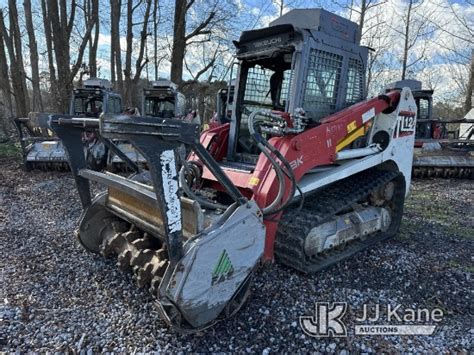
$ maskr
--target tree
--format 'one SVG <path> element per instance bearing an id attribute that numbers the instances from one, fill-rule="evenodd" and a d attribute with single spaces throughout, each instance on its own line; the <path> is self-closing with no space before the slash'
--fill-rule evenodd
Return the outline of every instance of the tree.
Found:
<path id="1" fill-rule="evenodd" d="M 125 60 L 125 68 L 124 72 L 125 84 L 123 91 L 124 100 L 127 105 L 137 104 L 132 97 L 132 95 L 140 79 L 141 73 L 149 58 L 144 58 L 146 42 L 148 35 L 148 25 L 150 14 L 152 0 L 146 0 L 145 2 L 142 26 L 140 33 L 140 40 L 138 52 L 138 55 L 135 62 L 135 72 L 132 74 L 132 58 L 133 48 L 134 28 L 137 24 L 134 21 L 134 16 L 135 12 L 143 2 L 141 1 L 134 5 L 133 5 L 133 1 L 127 1 L 127 36 L 126 34 L 127 46 Z"/>
<path id="2" fill-rule="evenodd" d="M 472 101 L 474 82 L 474 21 L 472 14 L 468 7 L 461 6 L 462 3 L 456 4 L 449 1 L 441 0 L 435 0 L 434 4 L 441 16 L 434 17 L 430 19 L 432 25 L 436 28 L 439 33 L 435 41 L 441 52 L 445 52 L 443 59 L 451 65 L 451 78 L 460 89 L 461 99 L 465 113 L 467 113 L 472 107 Z M 472 3 L 467 2 L 467 5 L 472 5 Z"/>
<path id="3" fill-rule="evenodd" d="M 97 77 L 97 54 L 99 35 L 99 1 L 85 0 L 84 9 L 85 7 L 85 15 L 87 20 L 87 24 L 94 23 L 94 34 L 92 37 L 92 32 L 89 38 L 89 52 L 88 50 L 89 58 L 89 65 L 88 72 L 90 77 Z"/>
<path id="4" fill-rule="evenodd" d="M 465 113 L 469 112 L 474 106 L 472 100 L 474 88 L 474 48 L 471 52 L 471 57 L 469 69 L 469 74 L 467 83 L 466 98 L 465 96 L 464 109 Z"/>
<path id="5" fill-rule="evenodd" d="M 5 114 L 5 110 L 1 111 L 2 115 L 0 117 L 0 128 L 3 133 L 3 137 L 8 137 L 8 118 L 13 116 L 13 108 L 11 94 L 11 89 L 8 72 L 9 71 L 8 64 L 6 56 L 2 31 L 0 31 L 0 92 L 1 94 L 0 99 L 3 95 L 3 100 L 0 101 L 5 107 L 7 112 Z"/>
<path id="6" fill-rule="evenodd" d="M 57 97 L 57 86 L 56 71 L 54 63 L 54 56 L 52 40 L 52 32 L 51 23 L 48 12 L 47 7 L 46 0 L 41 0 L 41 6 L 43 18 L 44 36 L 46 44 L 49 72 L 49 79 L 50 97 Z"/>
<path id="7" fill-rule="evenodd" d="M 84 32 L 84 36 L 80 38 L 79 45 L 76 52 L 77 56 L 73 65 L 70 65 L 71 61 L 70 47 L 72 31 L 75 25 L 77 5 L 75 0 L 71 0 L 69 12 L 69 17 L 67 5 L 65 0 L 55 0 L 47 0 L 46 18 L 49 23 L 45 27 L 51 26 L 51 34 L 54 50 L 57 74 L 57 81 L 56 85 L 57 91 L 57 105 L 56 109 L 60 112 L 67 112 L 69 95 L 73 87 L 73 81 L 82 65 L 84 52 L 86 48 L 92 29 L 96 24 L 92 21 L 88 23 Z M 93 3 L 99 0 L 92 0 Z"/>
<path id="8" fill-rule="evenodd" d="M 25 16 L 26 28 L 28 36 L 31 71 L 31 78 L 33 93 L 32 107 L 34 111 L 44 111 L 40 88 L 39 63 L 37 45 L 33 24 L 31 5 L 31 0 L 25 0 L 23 1 Z"/>
<path id="9" fill-rule="evenodd" d="M 4 15 L 2 10 L 0 10 L 0 31 L 9 54 L 12 84 L 15 100 L 16 115 L 19 116 L 26 117 L 30 109 L 29 96 L 26 83 L 26 75 L 24 67 L 22 49 L 21 34 L 18 22 L 18 14 L 15 0 L 9 0 L 8 6 L 9 30 L 7 30 L 4 19 Z"/>
<path id="10" fill-rule="evenodd" d="M 158 24 L 160 20 L 161 15 L 159 7 L 158 0 L 154 0 L 153 3 L 153 38 L 154 68 L 154 80 L 158 80 L 159 76 L 159 72 L 158 45 Z"/>
<path id="11" fill-rule="evenodd" d="M 122 92 L 123 90 L 122 61 L 121 56 L 120 33 L 120 26 L 121 8 L 122 4 L 121 0 L 110 0 L 111 16 L 111 79 L 113 83 L 116 83 L 116 87 L 118 91 Z"/>
<path id="12" fill-rule="evenodd" d="M 427 38 L 430 34 L 434 32 L 433 27 L 429 21 L 432 11 L 422 6 L 424 4 L 423 0 L 408 0 L 407 5 L 403 12 L 398 14 L 403 24 L 402 31 L 396 26 L 392 26 L 392 30 L 397 34 L 402 36 L 403 40 L 403 48 L 401 62 L 401 80 L 407 79 L 408 71 L 418 63 L 424 59 L 428 43 Z M 415 51 L 415 46 L 421 42 L 421 48 Z"/>
<path id="13" fill-rule="evenodd" d="M 374 81 L 377 81 L 385 69 L 387 63 L 383 63 L 384 57 L 392 44 L 386 29 L 386 25 L 383 16 L 385 1 L 377 0 L 350 0 L 343 2 L 333 0 L 336 4 L 348 13 L 348 18 L 353 21 L 357 22 L 359 27 L 358 40 L 364 45 L 370 48 L 368 56 L 366 74 L 366 85 L 365 89 L 366 93 L 370 92 Z"/>
<path id="14" fill-rule="evenodd" d="M 216 9 L 217 5 L 213 5 L 212 9 L 198 18 L 204 18 L 194 29 L 187 33 L 186 28 L 186 18 L 188 13 L 195 2 L 195 0 L 175 0 L 175 11 L 173 33 L 173 41 L 171 59 L 171 80 L 178 84 L 182 83 L 184 60 L 186 51 L 186 47 L 190 44 L 192 39 L 202 35 L 207 35 L 211 34 L 211 29 L 216 20 Z"/>

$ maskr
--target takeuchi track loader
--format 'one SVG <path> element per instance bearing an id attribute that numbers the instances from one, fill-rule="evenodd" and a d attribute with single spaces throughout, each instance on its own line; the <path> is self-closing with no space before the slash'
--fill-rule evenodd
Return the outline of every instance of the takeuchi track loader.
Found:
<path id="1" fill-rule="evenodd" d="M 169 80 L 160 79 L 156 81 L 152 81 L 150 87 L 144 88 L 142 96 L 142 104 L 141 111 L 144 116 L 159 118 L 180 118 L 184 117 L 186 113 L 185 108 L 185 96 L 178 90 L 178 86 Z M 146 164 L 144 157 L 128 142 L 116 142 L 117 147 L 134 163 L 142 166 Z M 110 170 L 130 170 L 129 165 L 125 164 L 124 160 L 117 155 L 110 151 L 107 164 Z"/>
<path id="2" fill-rule="evenodd" d="M 51 116 L 50 124 L 65 145 L 84 210 L 77 233 L 81 244 L 89 251 L 116 258 L 122 267 L 131 267 L 140 286 L 149 288 L 165 321 L 180 331 L 194 331 L 208 327 L 236 313 L 247 299 L 253 274 L 261 262 L 277 261 L 304 273 L 316 272 L 396 234 L 400 226 L 405 198 L 410 184 L 417 107 L 409 88 L 391 90 L 379 96 L 365 100 L 365 73 L 367 48 L 358 45 L 358 25 L 321 9 L 291 10 L 266 28 L 243 32 L 236 45 L 239 64 L 235 89 L 234 106 L 231 123 L 205 131 L 200 137 L 198 125 L 177 119 L 107 115 L 100 116 L 100 124 L 67 116 Z M 86 168 L 79 137 L 84 126 L 97 129 L 105 138 L 129 141 L 145 158 L 149 169 L 136 172 L 127 178 L 106 172 L 96 172 Z M 89 185 L 90 180 L 105 185 L 107 190 L 92 198 Z M 186 156 L 186 147 L 192 151 Z"/>
<path id="3" fill-rule="evenodd" d="M 51 113 L 37 112 L 31 112 L 27 118 L 16 118 L 14 122 L 18 130 L 23 156 L 25 170 L 37 169 L 48 170 L 68 170 L 68 160 L 65 149 L 60 141 L 48 127 L 48 120 Z M 69 113 L 76 117 L 98 118 L 101 113 L 111 113 L 118 114 L 122 112 L 122 103 L 121 96 L 111 90 L 110 82 L 104 79 L 92 78 L 84 81 L 83 87 L 74 89 L 71 94 Z M 106 150 L 103 144 L 99 144 L 93 133 L 85 132 L 83 136 L 84 149 L 87 153 L 88 166 L 97 169 L 106 156 Z"/>

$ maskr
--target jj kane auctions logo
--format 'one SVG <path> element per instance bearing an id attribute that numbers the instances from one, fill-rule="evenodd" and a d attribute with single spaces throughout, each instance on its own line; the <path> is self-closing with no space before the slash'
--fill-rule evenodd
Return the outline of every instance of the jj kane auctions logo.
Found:
<path id="1" fill-rule="evenodd" d="M 385 305 L 376 304 L 372 306 L 365 304 L 360 312 L 356 313 L 355 324 L 353 329 L 355 335 L 432 335 L 437 327 L 432 324 L 441 322 L 443 318 L 443 310 L 436 308 L 431 310 L 424 308 L 403 308 L 402 305 Z M 300 317 L 300 325 L 303 331 L 308 335 L 314 337 L 343 337 L 347 336 L 347 326 L 344 319 L 348 308 L 347 302 L 336 302 L 332 303 L 324 302 L 316 302 L 314 314 Z"/>

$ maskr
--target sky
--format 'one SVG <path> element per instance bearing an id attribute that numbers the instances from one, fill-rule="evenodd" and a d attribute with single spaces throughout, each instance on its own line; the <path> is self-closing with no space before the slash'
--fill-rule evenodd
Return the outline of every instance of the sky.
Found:
<path id="1" fill-rule="evenodd" d="M 435 89 L 437 93 L 436 98 L 451 98 L 459 94 L 459 80 L 453 77 L 456 72 L 460 78 L 466 73 L 465 64 L 472 48 L 472 36 L 467 35 L 468 41 L 462 40 L 466 35 L 466 30 L 459 22 L 459 15 L 474 29 L 474 6 L 467 1 L 455 0 L 425 0 L 418 6 L 417 15 L 428 23 L 422 38 L 413 46 L 410 59 L 415 60 L 422 57 L 412 69 L 410 77 L 422 79 L 425 84 Z M 403 37 L 397 32 L 404 27 L 402 17 L 407 5 L 407 0 L 372 0 L 382 4 L 371 9 L 367 17 L 367 28 L 371 28 L 362 41 L 379 51 L 380 57 L 378 81 L 373 90 L 378 90 L 390 81 L 400 78 L 400 59 L 403 46 Z M 223 52 L 218 57 L 215 79 L 228 80 L 228 69 L 233 60 L 234 49 L 231 41 L 238 39 L 240 31 L 267 26 L 270 22 L 279 16 L 280 0 L 219 0 L 220 6 L 230 12 L 230 16 L 226 23 L 215 29 Z M 169 55 L 169 46 L 171 39 L 174 0 L 161 0 L 161 16 L 163 22 L 159 26 L 159 47 L 163 48 L 159 54 L 168 57 L 160 62 L 159 77 L 168 78 L 170 70 Z M 100 0 L 101 21 L 98 54 L 99 76 L 105 78 L 110 77 L 110 32 L 108 0 Z M 339 5 L 351 2 L 344 0 L 282 0 L 284 14 L 292 8 L 321 7 L 358 22 L 357 10 L 351 13 Z M 190 47 L 186 56 L 187 67 L 194 73 L 203 67 L 203 63 L 218 46 L 216 40 Z M 41 60 L 40 70 L 48 71 L 45 45 L 42 36 L 41 9 L 39 0 L 32 0 L 33 11 L 39 16 L 34 16 Z M 197 0 L 189 17 L 190 26 L 202 20 L 202 9 L 208 7 L 213 0 Z M 150 62 L 141 75 L 150 79 L 154 78 L 153 66 Z M 152 38 L 148 37 L 148 56 L 152 58 Z M 122 51 L 125 47 L 125 28 L 121 29 Z M 434 24 L 439 24 L 450 31 L 434 29 Z M 0 0 L 0 7 L 7 7 L 7 0 Z M 184 79 L 191 79 L 190 74 L 185 68 Z M 26 54 L 28 49 L 25 35 L 24 45 Z M 21 14 L 22 2 L 18 1 L 18 6 Z M 356 8 L 360 0 L 353 0 Z M 140 21 L 140 14 L 136 14 L 136 20 Z M 72 54 L 76 44 L 72 43 Z M 27 55 L 25 55 L 26 65 L 28 65 Z M 450 5 L 455 11 L 455 15 L 451 10 Z M 76 29 L 81 34 L 81 28 Z M 135 37 L 138 42 L 138 32 Z"/>

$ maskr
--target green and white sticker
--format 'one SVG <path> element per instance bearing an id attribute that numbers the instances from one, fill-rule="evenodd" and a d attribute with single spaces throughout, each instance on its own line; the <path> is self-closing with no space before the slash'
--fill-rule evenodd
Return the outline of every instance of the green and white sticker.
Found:
<path id="1" fill-rule="evenodd" d="M 213 285 L 220 282 L 224 281 L 228 275 L 232 274 L 234 270 L 231 262 L 226 250 L 223 250 L 217 263 L 214 268 L 212 275 L 212 283 Z"/>

